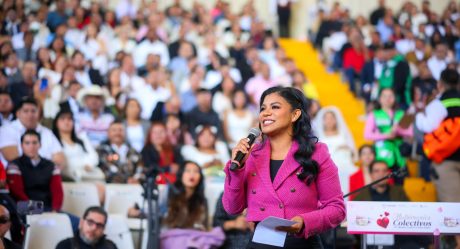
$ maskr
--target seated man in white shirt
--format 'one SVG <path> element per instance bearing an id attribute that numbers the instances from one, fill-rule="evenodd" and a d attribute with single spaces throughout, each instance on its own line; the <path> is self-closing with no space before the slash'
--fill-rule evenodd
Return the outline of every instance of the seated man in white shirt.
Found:
<path id="1" fill-rule="evenodd" d="M 41 139 L 41 147 L 39 151 L 40 156 L 49 160 L 51 160 L 62 169 L 64 168 L 66 164 L 64 155 L 62 149 L 62 147 L 57 139 L 54 135 L 51 130 L 39 124 L 39 108 L 37 103 L 34 99 L 28 98 L 27 99 L 23 99 L 17 107 L 16 115 L 17 119 L 9 124 L 0 128 L 0 145 L 1 159 L 7 166 L 6 162 L 9 162 L 22 155 L 22 150 L 20 146 L 20 139 L 23 133 L 29 129 L 33 129 L 40 133 Z"/>
<path id="2" fill-rule="evenodd" d="M 147 55 L 151 53 L 160 55 L 161 59 L 161 65 L 166 67 L 169 63 L 170 58 L 169 57 L 169 52 L 167 47 L 165 43 L 160 40 L 156 32 L 156 30 L 151 28 L 147 31 L 146 37 L 137 47 L 134 51 L 133 55 L 134 57 L 134 62 L 137 68 L 138 68 L 144 65 L 146 61 Z"/>
<path id="3" fill-rule="evenodd" d="M 442 71 L 447 68 L 448 63 L 450 62 L 450 58 L 448 56 L 448 48 L 446 44 L 440 43 L 438 44 L 437 44 L 435 48 L 434 53 L 431 58 L 427 61 L 427 64 L 433 76 L 436 80 L 439 80 L 441 75 Z"/>

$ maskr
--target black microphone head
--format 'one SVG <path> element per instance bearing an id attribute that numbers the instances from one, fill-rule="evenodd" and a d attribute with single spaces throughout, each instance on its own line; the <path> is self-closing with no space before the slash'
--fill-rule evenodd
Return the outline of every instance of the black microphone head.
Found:
<path id="1" fill-rule="evenodd" d="M 256 137 L 260 136 L 261 132 L 258 128 L 253 127 L 253 128 L 250 129 L 249 132 L 250 135 L 254 135 Z"/>

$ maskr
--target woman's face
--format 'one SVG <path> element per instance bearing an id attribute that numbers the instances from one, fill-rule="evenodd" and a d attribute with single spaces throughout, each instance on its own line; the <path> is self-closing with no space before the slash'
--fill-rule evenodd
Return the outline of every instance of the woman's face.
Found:
<path id="1" fill-rule="evenodd" d="M 235 84 L 231 78 L 225 78 L 222 83 L 222 88 L 223 92 L 225 92 L 229 93 L 233 91 L 235 87 Z"/>
<path id="2" fill-rule="evenodd" d="M 126 117 L 129 118 L 134 119 L 138 119 L 141 111 L 138 102 L 135 100 L 131 100 L 127 103 L 126 110 Z"/>
<path id="3" fill-rule="evenodd" d="M 95 38 L 97 35 L 97 30 L 95 26 L 96 25 L 88 25 L 87 33 L 88 37 Z"/>
<path id="4" fill-rule="evenodd" d="M 38 53 L 38 57 L 39 61 L 44 62 L 48 62 L 50 59 L 49 52 L 47 48 L 43 48 L 39 49 Z"/>
<path id="5" fill-rule="evenodd" d="M 201 149 L 213 149 L 216 138 L 214 134 L 207 128 L 206 128 L 198 135 L 197 140 L 197 147 Z"/>
<path id="6" fill-rule="evenodd" d="M 176 130 L 180 128 L 180 120 L 175 116 L 170 116 L 167 118 L 166 125 L 167 129 L 171 131 L 172 131 Z"/>
<path id="7" fill-rule="evenodd" d="M 324 130 L 327 131 L 333 131 L 337 130 L 337 120 L 335 114 L 332 112 L 326 112 L 323 117 Z"/>
<path id="8" fill-rule="evenodd" d="M 62 51 L 65 45 L 63 40 L 58 38 L 59 39 L 55 39 L 52 45 L 52 49 L 55 51 Z"/>
<path id="9" fill-rule="evenodd" d="M 273 93 L 266 96 L 261 106 L 259 116 L 259 123 L 261 127 L 263 133 L 269 136 L 279 134 L 287 131 L 288 130 L 292 129 L 292 123 L 295 121 L 291 105 L 282 97 L 277 93 Z"/>
<path id="10" fill-rule="evenodd" d="M 374 161 L 375 157 L 374 153 L 371 148 L 367 147 L 366 147 L 361 151 L 360 156 L 360 160 L 362 164 L 362 166 L 368 166 Z"/>
<path id="11" fill-rule="evenodd" d="M 167 138 L 166 132 L 166 128 L 162 125 L 158 125 L 158 124 L 152 127 L 150 134 L 150 140 L 153 144 L 158 145 L 163 145 Z"/>
<path id="12" fill-rule="evenodd" d="M 70 81 L 75 79 L 75 71 L 73 67 L 68 67 L 64 70 L 63 75 L 63 80 L 66 81 Z"/>
<path id="13" fill-rule="evenodd" d="M 60 132 L 65 133 L 69 133 L 72 131 L 74 123 L 70 115 L 69 114 L 65 114 L 61 116 L 60 116 L 57 121 L 57 127 L 59 131 Z"/>
<path id="14" fill-rule="evenodd" d="M 392 108 L 395 102 L 395 97 L 393 91 L 389 89 L 383 89 L 379 98 L 380 105 L 385 108 Z"/>
<path id="15" fill-rule="evenodd" d="M 233 98 L 234 100 L 235 109 L 243 109 L 245 105 L 247 100 L 245 95 L 244 92 L 240 91 L 239 91 L 237 92 L 236 92 Z"/>
<path id="16" fill-rule="evenodd" d="M 56 60 L 55 64 L 55 68 L 54 68 L 56 72 L 63 72 L 64 68 L 66 68 L 68 64 L 67 59 L 63 56 L 59 56 Z"/>
<path id="17" fill-rule="evenodd" d="M 301 74 L 303 73 L 297 72 L 296 72 L 293 77 L 293 84 L 297 86 L 301 86 L 304 82 L 305 84 L 305 79 L 303 75 Z"/>
<path id="18" fill-rule="evenodd" d="M 200 168 L 199 166 L 193 163 L 186 163 L 184 171 L 182 177 L 182 182 L 185 188 L 196 188 L 198 185 L 201 179 Z"/>

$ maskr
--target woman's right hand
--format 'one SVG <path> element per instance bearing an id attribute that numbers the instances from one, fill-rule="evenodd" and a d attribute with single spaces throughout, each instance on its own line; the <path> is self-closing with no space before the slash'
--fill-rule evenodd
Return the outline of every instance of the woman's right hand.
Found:
<path id="1" fill-rule="evenodd" d="M 252 148 L 249 144 L 249 138 L 242 138 L 238 143 L 232 150 L 232 159 L 236 158 L 237 153 L 240 152 L 246 155 L 240 163 L 242 166 L 247 159 L 249 155 Z"/>

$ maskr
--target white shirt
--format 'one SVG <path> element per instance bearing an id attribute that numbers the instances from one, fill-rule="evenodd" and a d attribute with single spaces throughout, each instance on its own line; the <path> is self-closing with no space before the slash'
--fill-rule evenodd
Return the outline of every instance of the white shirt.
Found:
<path id="1" fill-rule="evenodd" d="M 441 60 L 439 60 L 436 56 L 432 56 L 427 62 L 428 67 L 430 70 L 432 74 L 434 79 L 439 80 L 440 78 L 441 72 L 446 68 L 448 63 L 447 59 Z"/>
<path id="2" fill-rule="evenodd" d="M 129 149 L 129 148 L 125 143 L 120 146 L 118 146 L 115 144 L 111 144 L 111 148 L 119 155 L 119 162 L 122 163 L 122 164 L 127 162 L 127 156 Z"/>
<path id="3" fill-rule="evenodd" d="M 145 136 L 143 128 L 141 124 L 137 124 L 139 125 L 131 126 L 126 126 L 126 138 L 128 142 L 136 151 L 140 153 L 143 148 L 145 141 Z"/>
<path id="4" fill-rule="evenodd" d="M 97 164 L 99 163 L 99 159 L 98 155 L 96 151 L 87 137 L 85 133 L 81 133 L 77 135 L 82 141 L 84 145 L 84 149 L 80 144 L 76 143 L 72 145 L 67 144 L 63 141 L 63 150 L 67 160 L 67 166 L 64 170 L 63 174 L 70 176 L 77 176 L 77 179 L 80 179 L 82 177 L 76 172 L 84 171 L 85 166 L 88 166 L 92 168 L 97 168 Z"/>
<path id="5" fill-rule="evenodd" d="M 145 85 L 147 86 L 133 93 L 133 97 L 137 99 L 142 107 L 141 118 L 149 121 L 153 111 L 159 101 L 165 102 L 171 95 L 171 92 L 167 89 L 163 87 L 159 87 L 154 89 L 149 85 Z"/>
<path id="6" fill-rule="evenodd" d="M 402 40 L 398 40 L 395 45 L 398 52 L 404 55 L 405 55 L 410 52 L 415 50 L 415 42 L 414 40 L 404 39 L 400 39 Z"/>
<path id="7" fill-rule="evenodd" d="M 11 146 L 17 146 L 19 156 L 22 155 L 22 151 L 20 139 L 22 135 L 26 130 L 26 129 L 19 120 L 15 120 L 8 125 L 0 127 L 0 149 Z M 40 134 L 41 138 L 41 146 L 39 152 L 40 156 L 46 159 L 51 160 L 53 155 L 59 152 L 62 152 L 62 147 L 58 140 L 52 132 L 51 130 L 39 124 L 35 130 Z M 3 164 L 7 165 L 5 159 L 2 154 L 0 158 Z"/>
<path id="8" fill-rule="evenodd" d="M 207 163 L 212 161 L 215 159 L 219 160 L 223 163 L 225 164 L 230 158 L 229 154 L 228 149 L 225 143 L 217 140 L 216 145 L 216 154 L 210 154 L 204 153 L 199 151 L 198 148 L 192 145 L 184 145 L 181 150 L 181 153 L 185 161 L 186 160 L 190 160 L 195 162 L 201 167 L 202 167 Z"/>
<path id="9" fill-rule="evenodd" d="M 425 133 L 429 133 L 435 130 L 447 116 L 448 114 L 447 110 L 444 106 L 439 99 L 440 95 L 432 101 L 425 107 L 425 111 L 416 114 L 415 119 L 415 123 L 417 128 L 421 131 Z"/>
<path id="10" fill-rule="evenodd" d="M 75 77 L 78 82 L 84 87 L 90 87 L 92 84 L 89 74 L 87 71 L 83 70 L 84 71 L 75 71 Z"/>
<path id="11" fill-rule="evenodd" d="M 129 91 L 127 92 L 136 91 L 140 91 L 144 90 L 147 86 L 144 79 L 143 78 L 136 75 L 137 74 L 130 75 L 123 71 L 122 71 L 120 75 L 120 85 L 122 89 L 126 89 Z"/>
<path id="12" fill-rule="evenodd" d="M 140 43 L 134 51 L 134 55 L 133 55 L 135 66 L 138 68 L 144 65 L 145 65 L 147 57 L 150 54 L 156 54 L 160 56 L 161 60 L 161 65 L 163 66 L 167 66 L 169 62 L 170 58 L 169 57 L 169 52 L 167 47 L 165 43 L 164 43 L 159 40 L 152 42 L 148 40 L 144 40 L 144 41 Z"/>

